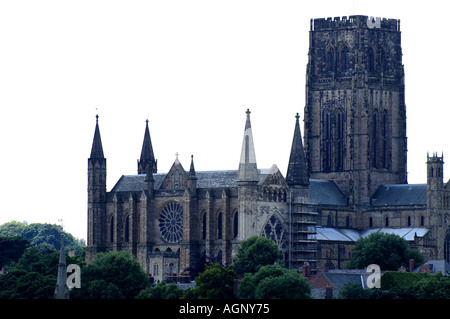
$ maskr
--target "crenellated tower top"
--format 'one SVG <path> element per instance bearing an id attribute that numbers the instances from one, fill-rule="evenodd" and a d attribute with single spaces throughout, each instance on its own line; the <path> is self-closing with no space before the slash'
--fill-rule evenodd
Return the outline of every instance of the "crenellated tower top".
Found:
<path id="1" fill-rule="evenodd" d="M 400 19 L 389 19 L 377 17 L 358 15 L 353 15 L 351 16 L 347 16 L 330 18 L 321 18 L 311 19 L 310 26 L 310 31 L 329 30 L 340 28 L 360 28 L 379 29 L 387 31 L 400 31 Z"/>

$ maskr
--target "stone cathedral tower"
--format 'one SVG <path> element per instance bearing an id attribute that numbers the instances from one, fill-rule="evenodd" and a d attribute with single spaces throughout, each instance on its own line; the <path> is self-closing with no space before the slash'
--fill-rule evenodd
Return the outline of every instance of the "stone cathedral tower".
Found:
<path id="1" fill-rule="evenodd" d="M 316 19 L 311 20 L 309 57 L 307 68 L 304 142 L 309 172 L 312 178 L 327 179 L 335 181 L 349 200 L 349 204 L 358 207 L 365 207 L 379 186 L 383 184 L 407 184 L 406 155 L 407 151 L 406 132 L 406 116 L 404 92 L 404 71 L 402 61 L 400 22 L 395 19 L 372 19 L 365 16 L 352 16 L 340 18 Z"/>

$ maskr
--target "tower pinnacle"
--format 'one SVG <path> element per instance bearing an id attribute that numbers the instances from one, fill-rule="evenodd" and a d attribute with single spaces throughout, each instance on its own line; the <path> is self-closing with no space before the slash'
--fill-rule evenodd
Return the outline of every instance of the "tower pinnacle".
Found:
<path id="1" fill-rule="evenodd" d="M 306 164 L 306 159 L 303 147 L 302 139 L 299 122 L 300 115 L 297 112 L 296 116 L 296 121 L 293 140 L 291 150 L 287 173 L 286 178 L 287 183 L 292 186 L 297 185 L 305 186 L 309 185 L 309 176 Z"/>
<path id="2" fill-rule="evenodd" d="M 96 118 L 96 124 L 93 142 L 91 152 L 90 158 L 93 159 L 104 159 L 104 155 L 102 145 L 98 121 L 99 117 L 97 113 Z"/>
<path id="3" fill-rule="evenodd" d="M 146 126 L 140 160 L 138 160 L 138 174 L 146 174 L 150 171 L 152 173 L 157 173 L 157 162 L 155 159 L 151 141 L 148 123 L 148 118 L 146 121 Z"/>
<path id="4" fill-rule="evenodd" d="M 241 156 L 239 165 L 238 176 L 238 182 L 258 182 L 258 173 L 254 146 L 251 126 L 250 117 L 251 110 L 247 109 L 246 114 L 247 114 L 243 140 L 241 152 Z"/>

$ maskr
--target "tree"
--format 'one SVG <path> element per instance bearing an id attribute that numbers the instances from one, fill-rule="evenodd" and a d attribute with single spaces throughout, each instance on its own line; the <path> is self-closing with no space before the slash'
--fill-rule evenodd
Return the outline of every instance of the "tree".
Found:
<path id="1" fill-rule="evenodd" d="M 274 277 L 264 278 L 258 285 L 255 292 L 255 299 L 311 299 L 310 291 L 310 287 L 308 282 L 304 277 L 293 270 L 287 270 L 285 273 L 278 277 Z"/>
<path id="2" fill-rule="evenodd" d="M 444 277 L 440 272 L 436 274 L 428 277 L 421 280 L 414 286 L 414 290 L 416 293 L 417 298 L 422 299 L 450 299 L 450 280 L 448 277 Z"/>
<path id="3" fill-rule="evenodd" d="M 184 290 L 180 288 L 174 283 L 167 284 L 165 281 L 163 281 L 152 287 L 149 287 L 141 291 L 137 297 L 137 299 L 181 299 L 184 294 Z"/>
<path id="4" fill-rule="evenodd" d="M 346 268 L 357 268 L 361 269 L 366 267 L 371 264 L 378 264 L 382 270 L 396 270 L 402 266 L 407 266 L 411 257 L 414 256 L 416 259 L 416 263 L 420 263 L 423 261 L 423 257 L 416 251 L 408 248 L 408 244 L 406 240 L 397 235 L 379 232 L 375 232 L 366 237 L 357 240 L 352 255 L 351 259 L 346 266 Z"/>
<path id="5" fill-rule="evenodd" d="M 21 236 L 8 237 L 4 236 L 0 236 L 0 267 L 5 266 L 13 261 L 17 262 L 22 255 L 29 244 L 29 241 L 20 237 Z"/>
<path id="6" fill-rule="evenodd" d="M 305 299 L 310 298 L 310 286 L 306 279 L 295 271 L 286 268 L 279 265 L 264 265 L 254 274 L 246 273 L 240 284 L 239 293 L 243 298 L 258 299 Z"/>
<path id="7" fill-rule="evenodd" d="M 257 288 L 259 284 L 263 279 L 273 277 L 277 277 L 282 275 L 286 273 L 287 269 L 278 265 L 265 265 L 260 268 L 259 271 L 254 274 L 246 273 L 240 283 L 239 293 L 242 297 L 247 298 L 251 298 L 251 299 L 255 298 L 255 293 Z"/>
<path id="8" fill-rule="evenodd" d="M 347 282 L 342 288 L 339 292 L 338 297 L 340 299 L 369 299 L 371 295 L 371 290 L 369 289 L 364 289 L 361 284 L 362 283 L 356 282 Z"/>
<path id="9" fill-rule="evenodd" d="M 237 275 L 232 266 L 225 267 L 217 263 L 212 263 L 205 266 L 205 271 L 196 278 L 196 287 L 188 291 L 186 297 L 194 299 L 231 299 L 236 298 L 234 291 L 235 280 Z"/>
<path id="10" fill-rule="evenodd" d="M 239 274 L 252 273 L 256 273 L 262 266 L 277 263 L 282 263 L 281 256 L 278 245 L 270 239 L 265 237 L 261 237 L 253 236 L 242 242 L 233 261 L 234 267 Z"/>
<path id="11" fill-rule="evenodd" d="M 71 298 L 85 298 L 89 299 L 108 298 L 118 298 L 133 299 L 144 289 L 148 287 L 148 278 L 141 266 L 133 255 L 125 251 L 116 252 L 98 253 L 91 262 L 81 269 L 81 288 L 72 290 L 71 293 Z"/>
<path id="12" fill-rule="evenodd" d="M 61 235 L 64 235 L 64 243 L 66 251 L 73 250 L 79 255 L 81 255 L 85 246 L 84 240 L 75 239 L 73 235 L 66 233 L 60 225 L 36 223 L 30 224 L 13 221 L 4 224 L 0 226 L 0 236 L 19 236 L 29 241 L 31 246 L 36 246 L 43 254 L 58 252 L 60 248 L 60 241 Z"/>
<path id="13" fill-rule="evenodd" d="M 0 276 L 0 298 L 5 299 L 46 299 L 53 298 L 57 276 L 57 271 L 59 256 L 57 253 L 44 255 L 40 253 L 36 247 L 29 247 L 23 254 L 16 263 L 14 261 L 9 265 L 7 274 Z"/>

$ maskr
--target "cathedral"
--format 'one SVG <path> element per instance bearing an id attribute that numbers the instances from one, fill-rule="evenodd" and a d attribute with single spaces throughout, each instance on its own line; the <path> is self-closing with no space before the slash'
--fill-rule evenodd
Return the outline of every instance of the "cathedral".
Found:
<path id="1" fill-rule="evenodd" d="M 136 175 L 123 175 L 109 192 L 106 186 L 106 159 L 104 155 L 97 116 L 93 142 L 88 164 L 88 237 L 86 258 L 89 262 L 97 252 L 125 250 L 135 255 L 147 274 L 155 280 L 181 281 L 194 279 L 204 268 L 205 263 L 214 261 L 226 265 L 231 264 L 241 242 L 252 236 L 265 236 L 277 243 L 288 269 L 299 269 L 307 264 L 313 272 L 345 267 L 356 241 L 374 232 L 394 233 L 407 240 L 411 248 L 416 248 L 428 259 L 450 259 L 450 183 L 443 180 L 443 156 L 435 153 L 426 157 L 427 181 L 423 184 L 407 184 L 407 149 L 404 71 L 402 60 L 400 21 L 396 19 L 382 19 L 363 16 L 311 20 L 308 59 L 306 74 L 306 95 L 302 131 L 299 114 L 294 117 L 292 148 L 285 151 L 289 166 L 285 175 L 274 165 L 269 168 L 257 168 L 249 109 L 246 113 L 241 153 L 237 170 L 219 171 L 196 171 L 193 156 L 187 171 L 177 157 L 167 173 L 159 173 L 147 122 Z"/>

